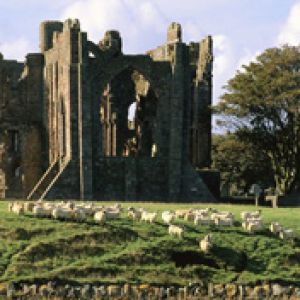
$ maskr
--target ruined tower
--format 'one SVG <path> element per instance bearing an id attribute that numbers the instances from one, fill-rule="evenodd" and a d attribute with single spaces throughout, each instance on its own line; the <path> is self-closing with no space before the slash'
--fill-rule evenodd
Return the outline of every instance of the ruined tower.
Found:
<path id="1" fill-rule="evenodd" d="M 167 43 L 142 55 L 127 55 L 122 53 L 122 39 L 118 31 L 108 31 L 100 42 L 94 43 L 88 40 L 86 33 L 81 31 L 79 20 L 69 20 L 64 22 L 54 21 L 42 22 L 40 29 L 40 45 L 41 53 L 28 55 L 25 63 L 0 59 L 0 81 L 5 82 L 0 93 L 0 141 L 5 149 L 0 162 L 7 179 L 8 193 L 21 197 L 27 195 L 28 199 L 59 198 L 114 200 L 206 201 L 215 201 L 214 196 L 196 170 L 210 167 L 211 135 L 212 41 L 210 35 L 201 42 L 187 44 L 182 42 L 182 30 L 180 24 L 172 22 L 167 33 Z M 19 186 L 14 184 L 14 175 L 18 180 Z"/>

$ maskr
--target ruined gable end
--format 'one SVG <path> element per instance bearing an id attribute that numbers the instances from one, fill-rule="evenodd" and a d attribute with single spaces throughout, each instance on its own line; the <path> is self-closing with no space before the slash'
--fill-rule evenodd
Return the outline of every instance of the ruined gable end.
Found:
<path id="1" fill-rule="evenodd" d="M 3 146 L 0 161 L 0 168 L 5 175 L 6 197 L 26 197 L 30 199 L 71 199 L 185 201 L 215 201 L 214 195 L 205 183 L 206 177 L 198 170 L 210 167 L 211 135 L 211 114 L 210 109 L 212 85 L 212 41 L 209 36 L 201 42 L 183 43 L 181 24 L 174 22 L 167 28 L 165 44 L 144 54 L 130 55 L 123 53 L 121 34 L 115 30 L 108 30 L 101 41 L 97 43 L 90 41 L 86 32 L 81 31 L 79 19 L 68 19 L 64 21 L 45 21 L 40 24 L 40 53 L 28 54 L 24 63 L 6 60 L 0 55 L 0 142 Z"/>

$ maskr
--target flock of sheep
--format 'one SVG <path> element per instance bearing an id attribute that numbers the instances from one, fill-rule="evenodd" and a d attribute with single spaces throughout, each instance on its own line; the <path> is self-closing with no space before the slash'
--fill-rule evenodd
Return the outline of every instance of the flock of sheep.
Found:
<path id="1" fill-rule="evenodd" d="M 102 224 L 110 220 L 120 218 L 121 214 L 124 210 L 120 204 L 115 204 L 111 206 L 96 206 L 95 203 L 65 201 L 59 202 L 50 202 L 39 201 L 35 202 L 10 202 L 8 206 L 8 210 L 19 215 L 26 214 L 28 211 L 38 218 L 45 217 L 61 220 L 66 220 L 79 222 L 83 222 L 92 217 L 96 223 Z M 161 215 L 161 219 L 168 227 L 168 231 L 169 235 L 183 238 L 185 227 L 174 224 L 177 219 L 183 219 L 188 222 L 193 222 L 195 226 L 202 225 L 214 225 L 218 227 L 229 226 L 234 226 L 234 216 L 231 212 L 225 211 L 220 211 L 210 208 L 204 209 L 182 209 L 174 211 L 163 211 Z M 241 211 L 242 227 L 250 233 L 258 232 L 264 229 L 263 221 L 260 210 L 252 212 L 248 211 Z M 143 222 L 153 223 L 158 217 L 158 213 L 154 212 L 149 212 L 142 208 L 128 207 L 127 212 L 128 218 Z M 278 222 L 270 224 L 270 231 L 274 234 L 278 235 L 282 240 L 294 240 L 295 237 L 292 229 L 284 229 Z M 212 234 L 207 234 L 199 243 L 199 247 L 204 253 L 208 253 L 213 246 L 213 238 Z"/>

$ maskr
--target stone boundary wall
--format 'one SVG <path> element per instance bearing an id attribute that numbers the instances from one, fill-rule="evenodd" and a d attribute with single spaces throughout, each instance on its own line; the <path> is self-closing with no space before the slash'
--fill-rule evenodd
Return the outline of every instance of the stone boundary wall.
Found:
<path id="1" fill-rule="evenodd" d="M 11 284 L 0 283 L 0 299 L 96 299 L 102 300 L 111 299 L 115 300 L 119 299 L 138 300 L 181 299 L 189 300 L 204 299 L 288 299 L 293 300 L 300 299 L 300 287 L 288 285 L 282 285 L 275 283 L 270 284 L 266 283 L 261 285 L 251 286 L 232 284 L 208 284 L 208 286 L 201 284 L 190 284 L 184 287 L 174 286 L 151 286 L 147 284 L 135 285 L 131 284 L 107 285 L 93 285 L 89 284 L 81 285 L 58 285 L 55 281 L 51 281 L 46 284 L 31 284 L 21 283 L 17 284 L 9 283 Z"/>

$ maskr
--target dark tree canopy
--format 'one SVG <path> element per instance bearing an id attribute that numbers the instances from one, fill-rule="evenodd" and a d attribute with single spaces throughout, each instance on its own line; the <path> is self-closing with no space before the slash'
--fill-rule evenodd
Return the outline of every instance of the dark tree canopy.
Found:
<path id="1" fill-rule="evenodd" d="M 231 195 L 237 194 L 240 191 L 244 193 L 247 193 L 253 184 L 258 184 L 262 187 L 266 188 L 273 185 L 272 171 L 270 167 L 269 158 L 261 151 L 256 151 L 252 144 L 241 141 L 237 135 L 233 133 L 229 134 L 219 135 L 213 135 L 212 144 L 212 151 L 213 167 L 221 171 L 221 188 L 228 188 Z"/>
<path id="2" fill-rule="evenodd" d="M 257 152 L 262 152 L 269 157 L 277 190 L 281 193 L 284 194 L 299 190 L 300 182 L 300 47 L 296 47 L 282 46 L 284 47 L 268 49 L 256 58 L 256 61 L 244 66 L 242 71 L 238 71 L 225 87 L 226 91 L 216 109 L 223 117 L 226 126 L 230 126 L 236 133 L 240 140 L 252 144 L 255 148 Z"/>

